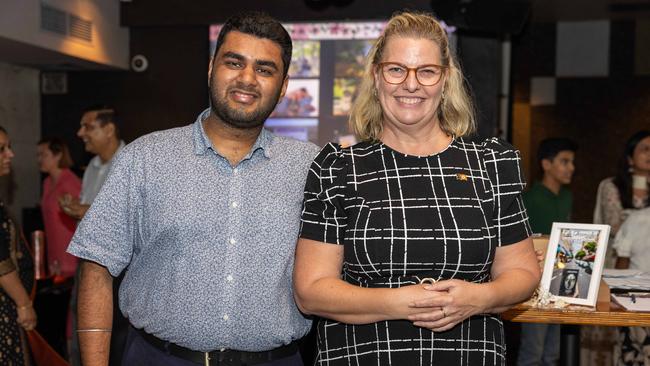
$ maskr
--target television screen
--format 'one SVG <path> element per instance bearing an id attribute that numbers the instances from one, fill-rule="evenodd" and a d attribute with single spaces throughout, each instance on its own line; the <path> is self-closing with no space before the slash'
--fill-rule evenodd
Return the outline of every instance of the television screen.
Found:
<path id="1" fill-rule="evenodd" d="M 271 130 L 277 134 L 303 140 L 308 140 L 320 145 L 332 141 L 339 142 L 341 137 L 349 141 L 347 119 L 363 73 L 365 59 L 375 40 L 381 33 L 386 24 L 383 20 L 372 22 L 330 22 L 308 23 L 283 23 L 293 40 L 292 62 L 289 68 L 289 82 L 286 94 L 265 124 L 266 128 Z M 210 56 L 213 55 L 221 25 L 211 25 L 210 30 Z M 453 28 L 447 28 L 453 46 L 454 43 Z"/>

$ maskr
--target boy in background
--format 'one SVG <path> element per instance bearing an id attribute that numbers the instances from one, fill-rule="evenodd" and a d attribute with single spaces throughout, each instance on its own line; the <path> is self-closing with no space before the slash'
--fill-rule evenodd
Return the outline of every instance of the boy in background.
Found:
<path id="1" fill-rule="evenodd" d="M 542 181 L 535 182 L 530 189 L 523 194 L 523 198 L 533 232 L 546 235 L 550 234 L 553 222 L 569 222 L 572 208 L 572 194 L 565 186 L 571 183 L 575 168 L 574 163 L 575 153 L 577 146 L 573 141 L 563 138 L 551 138 L 541 141 L 538 150 L 537 159 L 543 171 Z M 560 324 L 543 324 L 523 323 L 522 327 L 520 348 L 517 362 L 517 366 L 534 366 L 541 365 L 546 366 L 557 365 L 560 353 Z"/>

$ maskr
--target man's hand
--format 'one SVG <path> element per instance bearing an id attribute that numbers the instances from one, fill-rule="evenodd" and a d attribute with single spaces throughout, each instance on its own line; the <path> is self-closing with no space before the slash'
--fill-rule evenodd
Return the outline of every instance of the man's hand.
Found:
<path id="1" fill-rule="evenodd" d="M 81 204 L 78 198 L 73 197 L 69 194 L 65 194 L 58 198 L 58 202 L 63 212 L 74 219 L 81 220 L 85 214 L 89 207 L 89 205 Z"/>

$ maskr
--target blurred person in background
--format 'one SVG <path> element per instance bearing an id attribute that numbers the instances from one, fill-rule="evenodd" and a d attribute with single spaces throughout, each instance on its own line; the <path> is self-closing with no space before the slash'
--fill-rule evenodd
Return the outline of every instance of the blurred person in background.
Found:
<path id="1" fill-rule="evenodd" d="M 594 223 L 611 225 L 610 239 L 614 238 L 620 227 L 630 213 L 641 208 L 648 207 L 648 198 L 650 170 L 650 131 L 644 129 L 634 134 L 626 141 L 623 153 L 619 160 L 616 175 L 605 179 L 599 184 L 594 215 Z M 608 250 L 606 266 L 611 269 L 614 265 L 614 255 L 610 246 Z"/>
<path id="2" fill-rule="evenodd" d="M 81 180 L 69 169 L 73 164 L 67 145 L 64 141 L 58 138 L 42 138 L 37 145 L 37 156 L 40 172 L 48 174 L 43 183 L 42 192 L 41 207 L 45 230 L 48 264 L 50 273 L 56 277 L 70 278 L 74 276 L 79 259 L 65 252 L 76 228 L 76 220 L 64 213 L 59 204 L 59 200 L 66 195 L 77 198 L 81 190 Z"/>
<path id="3" fill-rule="evenodd" d="M 32 257 L 26 246 L 19 229 L 10 218 L 3 203 L 0 199 L 0 365 L 7 365 L 22 366 L 31 364 L 29 349 L 24 331 L 29 331 L 35 329 L 37 318 L 30 296 L 34 283 L 34 270 Z M 0 126 L 0 176 L 5 176 L 9 174 L 11 169 L 11 161 L 14 156 L 6 130 Z"/>
<path id="4" fill-rule="evenodd" d="M 59 202 L 65 196 L 78 198 L 81 190 L 81 180 L 69 169 L 73 164 L 67 144 L 61 138 L 43 138 L 37 144 L 37 158 L 39 166 L 39 170 L 48 175 L 43 182 L 41 204 L 47 251 L 47 261 L 50 274 L 53 278 L 54 284 L 60 284 L 73 279 L 78 265 L 78 259 L 66 252 L 67 248 L 77 226 L 77 220 L 64 213 Z M 68 311 L 65 329 L 65 338 L 69 346 L 72 341 L 72 312 Z M 62 289 L 66 304 L 70 299 L 70 288 L 65 285 Z"/>
<path id="5" fill-rule="evenodd" d="M 90 161 L 84 173 L 81 192 L 79 199 L 70 195 L 65 195 L 60 201 L 61 207 L 66 214 L 78 220 L 82 219 L 88 209 L 100 190 L 108 174 L 115 156 L 125 144 L 120 138 L 119 119 L 115 109 L 104 105 L 89 107 L 83 114 L 77 136 L 82 139 L 86 151 L 95 155 Z"/>
<path id="6" fill-rule="evenodd" d="M 530 221 L 531 227 L 534 233 L 549 235 L 551 231 L 553 222 L 570 222 L 572 207 L 572 194 L 565 186 L 571 183 L 575 168 L 574 163 L 577 146 L 573 141 L 563 138 L 550 138 L 542 141 L 538 147 L 537 158 L 543 172 L 542 179 L 534 184 L 523 195 L 524 202 Z M 548 324 L 522 323 L 521 340 L 517 362 L 517 366 L 535 366 L 539 365 L 550 366 L 558 364 L 560 354 L 560 334 L 561 326 L 557 324 Z"/>
<path id="7" fill-rule="evenodd" d="M 632 212 L 619 229 L 614 241 L 613 247 L 617 254 L 616 269 L 634 269 L 650 273 L 650 218 L 650 207 Z M 646 366 L 650 357 L 650 327 L 618 327 L 612 365 L 619 366 Z"/>
<path id="8" fill-rule="evenodd" d="M 95 105 L 86 109 L 82 116 L 77 136 L 82 139 L 86 151 L 95 155 L 90 161 L 84 172 L 80 196 L 64 195 L 59 202 L 63 211 L 72 218 L 79 220 L 83 218 L 104 184 L 116 156 L 125 144 L 121 139 L 119 126 L 122 124 L 115 108 L 107 105 Z M 119 365 L 128 327 L 128 323 L 119 310 L 118 305 L 118 288 L 122 277 L 114 281 L 113 326 L 111 341 L 111 365 Z M 77 292 L 75 287 L 72 296 L 71 305 L 73 316 L 73 327 L 72 342 L 70 352 L 70 361 L 73 366 L 81 365 L 78 338 L 76 332 Z"/>
<path id="9" fill-rule="evenodd" d="M 609 177 L 600 182 L 598 189 L 593 221 L 597 224 L 606 224 L 611 226 L 609 243 L 605 260 L 605 268 L 614 268 L 617 259 L 615 251 L 614 240 L 621 226 L 633 212 L 648 206 L 649 202 L 648 197 L 649 188 L 648 181 L 650 174 L 650 130 L 641 130 L 634 134 L 626 141 L 623 152 L 619 160 L 615 177 Z M 581 326 L 581 354 L 580 358 L 582 366 L 591 366 L 612 365 L 614 361 L 612 352 L 615 348 L 616 336 L 614 327 Z"/>
<path id="10" fill-rule="evenodd" d="M 650 131 L 640 131 L 631 138 L 626 153 L 626 161 L 628 166 L 623 165 L 619 173 L 627 168 L 630 174 L 621 177 L 617 180 L 629 183 L 624 186 L 633 197 L 632 205 L 646 207 L 639 210 L 629 212 L 629 216 L 622 224 L 616 235 L 613 245 L 616 256 L 615 269 L 637 269 L 646 272 L 650 271 L 650 222 L 650 207 L 648 207 L 648 180 L 650 176 Z M 616 344 L 614 348 L 614 366 L 644 366 L 650 358 L 650 327 L 618 327 L 617 331 Z M 629 181 L 631 176 L 631 185 Z"/>

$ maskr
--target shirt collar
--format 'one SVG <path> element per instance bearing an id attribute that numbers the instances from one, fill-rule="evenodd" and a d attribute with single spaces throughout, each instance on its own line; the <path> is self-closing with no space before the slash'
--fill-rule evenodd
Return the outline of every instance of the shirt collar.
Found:
<path id="1" fill-rule="evenodd" d="M 211 112 L 209 108 L 208 108 L 199 115 L 193 125 L 193 131 L 194 153 L 197 155 L 203 155 L 210 149 L 221 156 L 216 149 L 213 148 L 212 143 L 205 132 L 202 122 L 209 116 Z M 258 149 L 262 150 L 263 155 L 267 158 L 271 158 L 272 154 L 270 148 L 275 135 L 265 128 L 263 128 L 251 149 L 249 153 L 245 156 L 243 160 L 250 158 Z"/>
<path id="2" fill-rule="evenodd" d="M 546 195 L 556 198 L 562 195 L 565 189 L 563 186 L 561 186 L 559 192 L 556 194 L 553 192 L 548 188 L 540 181 L 536 181 L 534 185 L 537 186 L 535 187 Z"/>
<path id="3" fill-rule="evenodd" d="M 125 145 L 125 142 L 121 139 L 118 148 L 111 159 L 106 162 L 107 163 L 102 163 L 101 158 L 97 155 L 91 159 L 90 164 L 95 167 L 99 168 L 105 165 L 106 165 L 110 164 L 113 159 L 120 151 Z"/>

